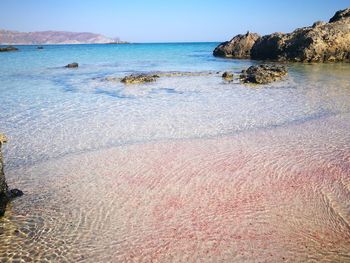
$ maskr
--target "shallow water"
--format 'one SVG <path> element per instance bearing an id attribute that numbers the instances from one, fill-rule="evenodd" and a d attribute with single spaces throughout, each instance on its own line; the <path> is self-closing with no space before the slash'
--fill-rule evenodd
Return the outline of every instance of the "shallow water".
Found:
<path id="1" fill-rule="evenodd" d="M 0 258 L 68 262 L 84 261 L 145 262 L 239 262 L 350 261 L 350 137 L 348 133 L 350 120 L 350 64 L 304 65 L 288 64 L 289 76 L 285 81 L 262 87 L 244 86 L 237 81 L 226 83 L 217 73 L 228 69 L 237 72 L 255 62 L 244 60 L 225 60 L 212 57 L 211 52 L 216 43 L 185 44 L 48 46 L 41 50 L 24 46 L 20 52 L 0 54 L 0 113 L 0 128 L 10 139 L 5 148 L 7 177 L 10 184 L 24 190 L 25 196 L 13 202 L 1 222 L 0 235 Z M 204 76 L 161 77 L 157 82 L 144 85 L 124 85 L 115 81 L 105 81 L 106 76 L 120 77 L 133 72 L 160 72 L 201 72 Z M 81 63 L 78 69 L 66 69 L 61 66 L 74 61 Z"/>

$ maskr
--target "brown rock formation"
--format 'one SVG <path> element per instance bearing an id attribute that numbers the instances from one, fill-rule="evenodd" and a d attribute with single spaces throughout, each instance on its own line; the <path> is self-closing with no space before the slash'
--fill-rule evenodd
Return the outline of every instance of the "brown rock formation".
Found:
<path id="1" fill-rule="evenodd" d="M 68 64 L 64 67 L 69 68 L 78 68 L 79 66 L 79 64 L 75 62 Z"/>
<path id="2" fill-rule="evenodd" d="M 215 49 L 213 52 L 214 57 L 215 56 L 221 57 L 236 58 L 249 58 L 250 56 L 250 51 L 256 40 L 260 38 L 258 34 L 246 32 L 248 33 L 244 35 L 238 35 L 233 38 L 229 41 L 222 43 L 217 47 Z"/>
<path id="3" fill-rule="evenodd" d="M 276 65 L 269 65 L 264 64 L 256 66 L 252 66 L 247 69 L 242 71 L 240 77 L 241 81 L 245 83 L 266 84 L 276 81 L 280 80 L 285 76 L 287 75 L 287 70 L 284 66 Z"/>
<path id="4" fill-rule="evenodd" d="M 242 54 L 250 54 L 251 59 L 262 60 L 287 61 L 304 62 L 350 62 L 350 8 L 339 11 L 330 19 L 329 23 L 323 22 L 316 22 L 311 26 L 297 29 L 291 33 L 275 33 L 261 37 L 256 39 L 252 37 L 249 42 L 252 45 L 250 50 L 247 50 L 250 45 L 243 45 L 244 38 L 240 34 L 230 41 L 219 45 L 214 51 L 214 55 L 237 58 L 242 58 Z"/>
<path id="5" fill-rule="evenodd" d="M 121 79 L 121 83 L 122 82 L 126 84 L 139 84 L 156 81 L 157 77 L 158 78 L 160 77 L 158 75 L 140 74 L 133 74 L 128 76 L 127 76 Z"/>

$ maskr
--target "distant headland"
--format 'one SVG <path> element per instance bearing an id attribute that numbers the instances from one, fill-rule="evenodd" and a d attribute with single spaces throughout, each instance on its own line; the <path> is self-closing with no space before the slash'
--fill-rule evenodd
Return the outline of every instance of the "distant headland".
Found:
<path id="1" fill-rule="evenodd" d="M 6 30 L 0 30 L 0 45 L 34 45 L 57 44 L 123 44 L 128 43 L 117 38 L 115 39 L 104 36 L 104 35 L 86 32 L 78 32 L 56 31 L 25 32 L 12 31 Z"/>

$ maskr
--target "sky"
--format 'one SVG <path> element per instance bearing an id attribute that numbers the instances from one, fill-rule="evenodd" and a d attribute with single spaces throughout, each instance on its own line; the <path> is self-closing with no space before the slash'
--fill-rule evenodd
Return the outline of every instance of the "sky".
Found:
<path id="1" fill-rule="evenodd" d="M 0 7 L 0 29 L 6 29 L 26 32 L 31 31 L 59 30 L 64 31 L 100 33 L 109 37 L 118 37 L 122 40 L 133 42 L 171 42 L 222 41 L 227 40 L 240 33 L 244 33 L 248 30 L 252 32 L 256 32 L 263 35 L 275 32 L 290 32 L 296 28 L 310 25 L 314 22 L 320 20 L 327 21 L 338 10 L 350 7 L 350 0 L 94 0 L 2 0 Z"/>

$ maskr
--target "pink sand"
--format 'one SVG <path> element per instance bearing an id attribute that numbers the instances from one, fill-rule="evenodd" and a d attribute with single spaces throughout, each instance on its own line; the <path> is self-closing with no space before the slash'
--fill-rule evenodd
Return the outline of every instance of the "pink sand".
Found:
<path id="1" fill-rule="evenodd" d="M 121 147 L 64 158 L 21 170 L 11 171 L 11 176 L 22 172 L 28 174 L 28 185 L 34 184 L 30 179 L 30 174 L 43 175 L 37 179 L 37 188 L 29 190 L 28 197 L 31 204 L 15 203 L 11 215 L 21 233 L 16 236 L 5 233 L 8 242 L 14 238 L 19 245 L 16 251 L 43 251 L 29 256 L 37 260 L 44 258 L 63 261 L 164 262 L 350 262 L 350 135 L 350 117 L 346 116 L 341 118 L 331 118 L 262 131 L 253 131 L 223 138 L 154 143 Z M 11 249 L 9 243 L 0 240 L 0 254 Z M 36 238 L 36 245 L 24 242 L 29 238 Z M 51 179 L 43 180 L 48 173 Z M 26 227 L 30 221 L 32 228 Z"/>

